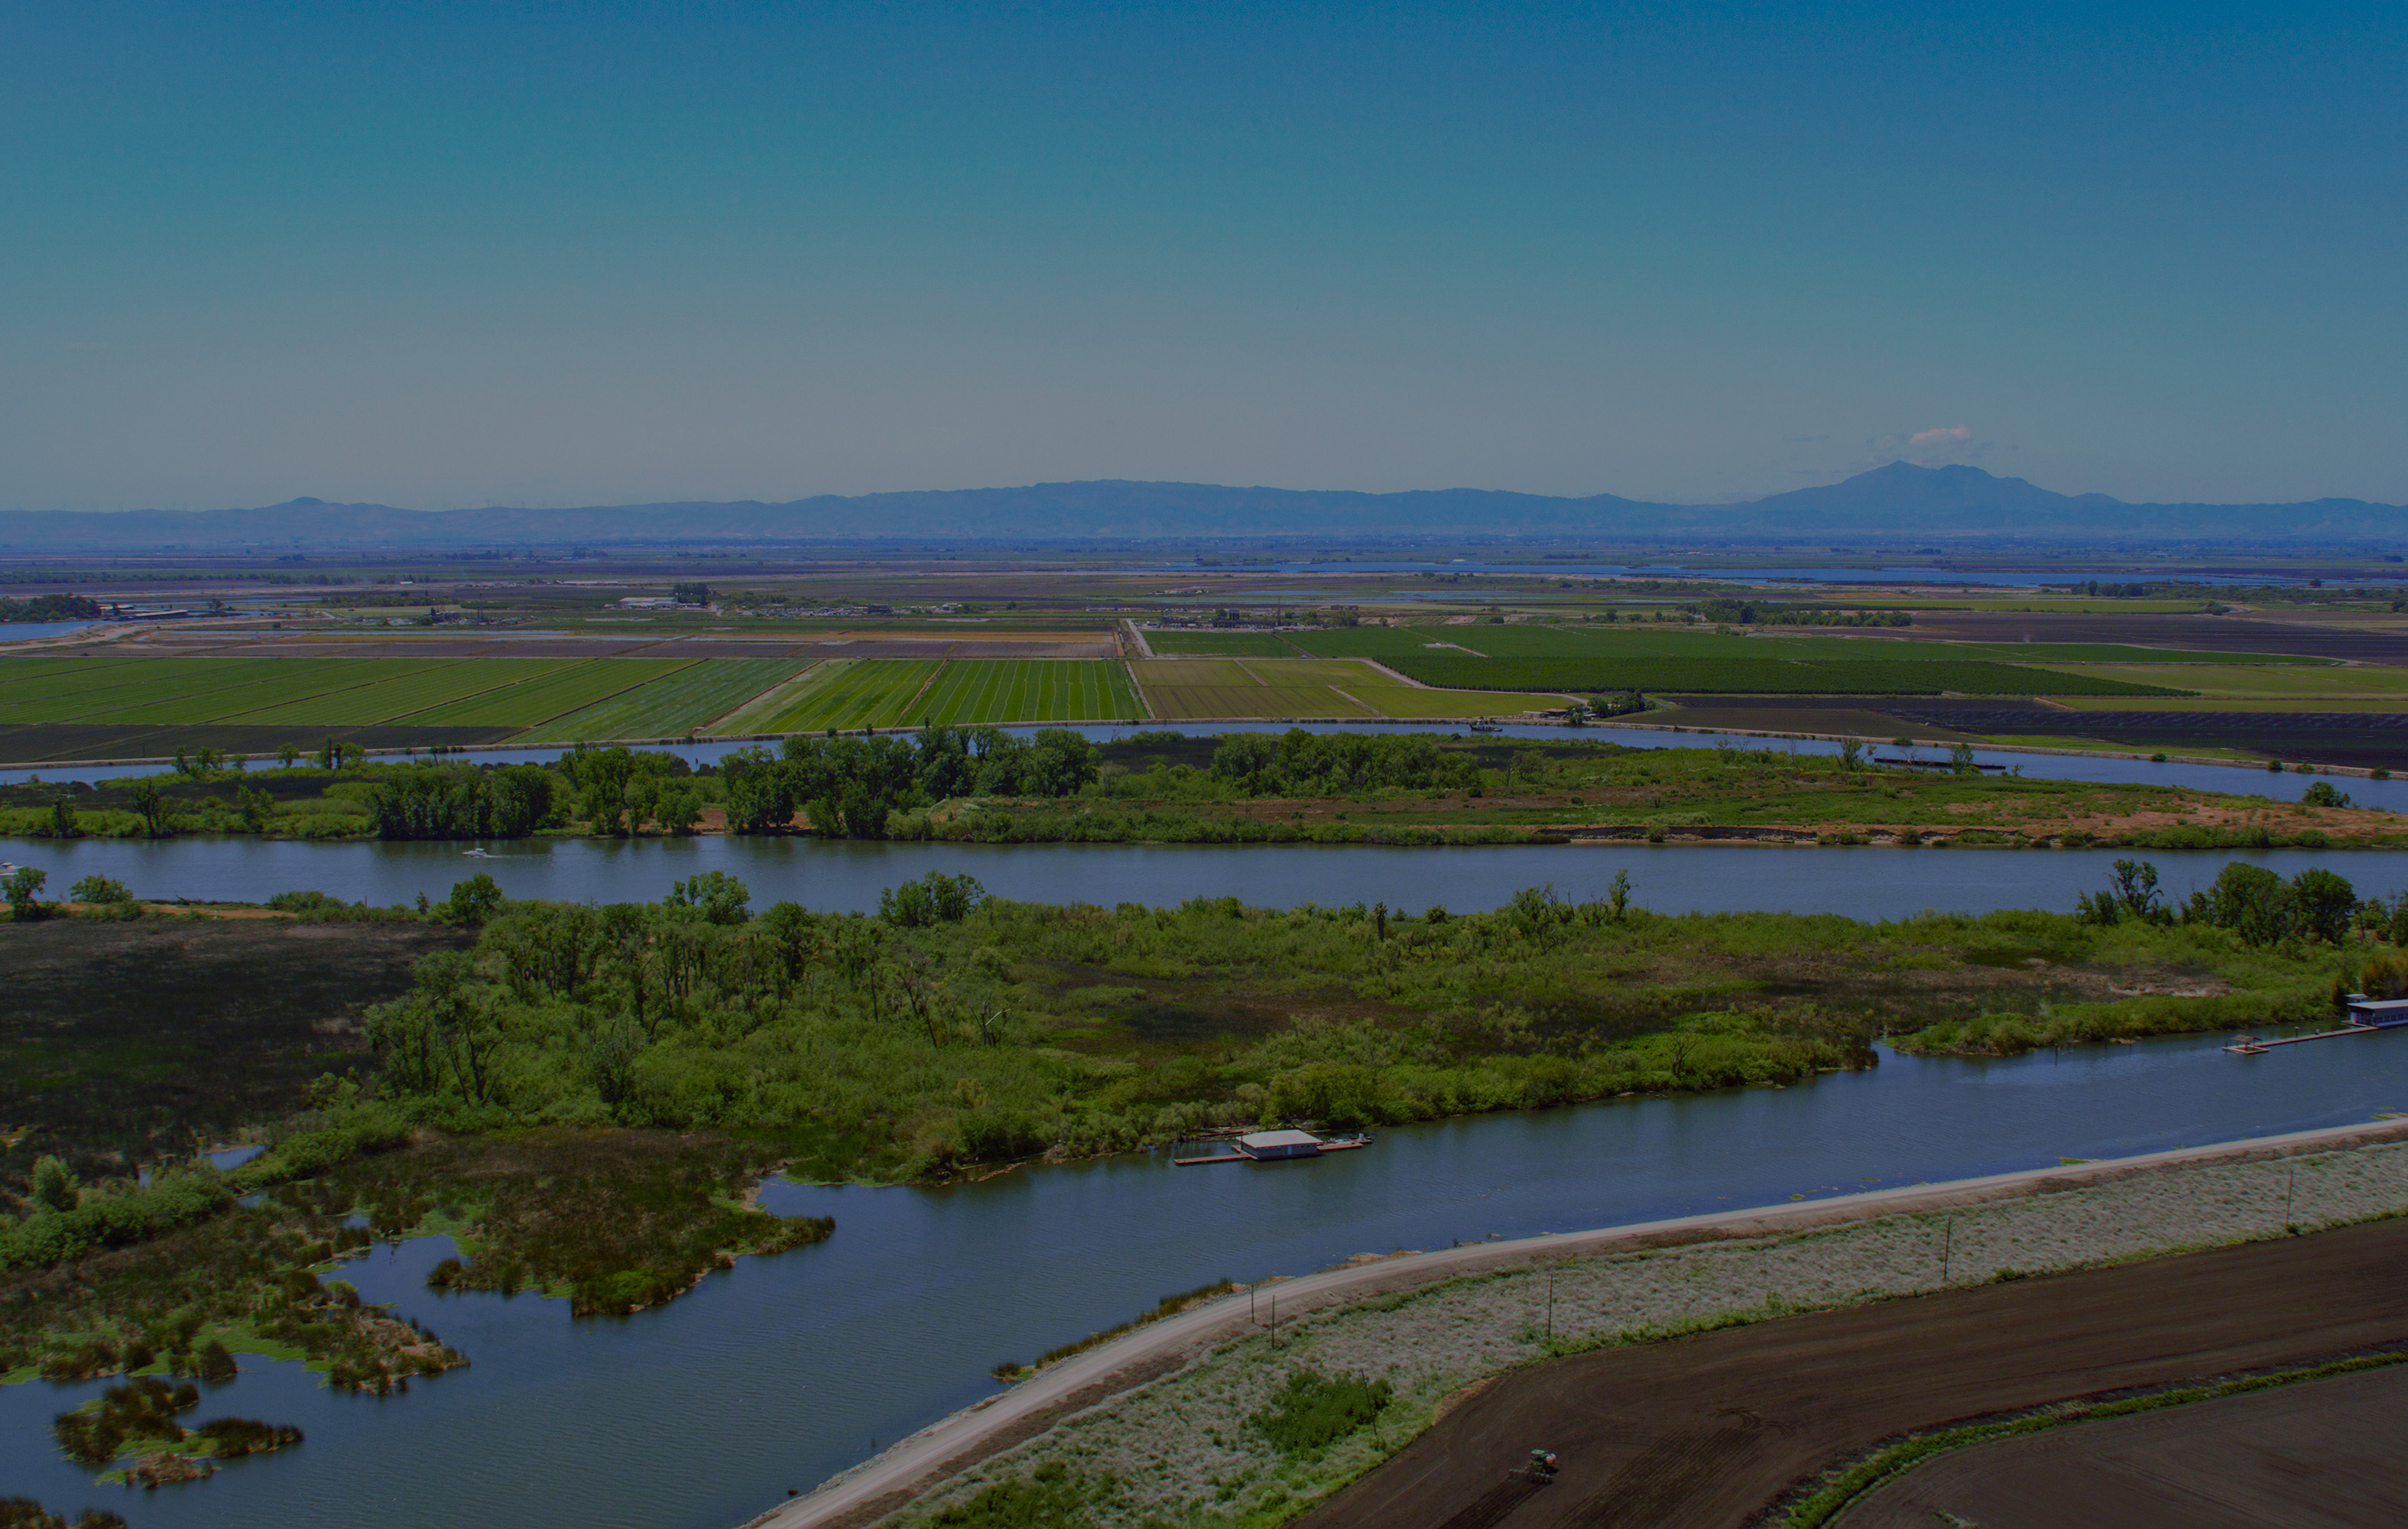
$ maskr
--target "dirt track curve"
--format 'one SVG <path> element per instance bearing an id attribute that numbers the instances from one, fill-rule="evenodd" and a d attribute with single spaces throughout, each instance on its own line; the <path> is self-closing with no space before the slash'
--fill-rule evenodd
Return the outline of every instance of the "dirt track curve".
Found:
<path id="1" fill-rule="evenodd" d="M 1741 1526 L 1755 1521 L 1792 1484 L 1887 1436 L 1937 1424 L 2122 1388 L 2146 1387 L 2408 1343 L 2408 1221 L 2390 1220 L 2305 1236 L 1807 1315 L 1672 1341 L 1609 1350 L 1533 1366 L 1473 1396 L 1382 1467 L 1297 1522 L 1312 1529 L 1549 1529 L 1558 1526 Z M 1556 1483 L 1534 1492 L 1499 1492 L 1507 1471 L 1535 1445 L 1555 1450 L 1563 1465 Z"/>

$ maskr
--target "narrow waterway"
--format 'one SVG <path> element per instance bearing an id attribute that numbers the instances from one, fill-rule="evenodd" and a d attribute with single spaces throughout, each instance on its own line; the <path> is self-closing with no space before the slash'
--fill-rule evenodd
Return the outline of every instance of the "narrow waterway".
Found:
<path id="1" fill-rule="evenodd" d="M 239 1462 L 210 1482 L 145 1493 L 101 1488 L 56 1453 L 49 1419 L 101 1389 L 35 1382 L 0 1389 L 0 1481 L 55 1508 L 107 1505 L 143 1529 L 308 1524 L 322 1529 L 486 1529 L 532 1524 L 724 1529 L 993 1389 L 992 1365 L 1035 1355 L 1211 1279 L 1305 1273 L 1355 1254 L 1576 1229 L 2350 1122 L 2408 1106 L 2408 1036 L 2383 1034 L 2234 1058 L 2204 1036 L 1981 1062 L 1884 1057 L 1878 1068 L 1799 1085 L 1484 1117 L 1382 1131 L 1372 1150 L 1302 1164 L 1175 1169 L 1161 1152 L 1020 1172 L 941 1190 L 768 1186 L 773 1209 L 838 1217 L 830 1242 L 770 1260 L 748 1259 L 667 1307 L 623 1320 L 572 1322 L 558 1300 L 430 1293 L 423 1276 L 452 1247 L 441 1237 L 380 1248 L 345 1272 L 372 1301 L 394 1301 L 473 1357 L 474 1365 L 382 1400 L 322 1391 L 300 1366 L 245 1358 L 243 1377 L 208 1398 L 194 1419 L 230 1414 L 301 1424 L 309 1440 L 290 1452 Z"/>
<path id="2" fill-rule="evenodd" d="M 1417 912 L 1436 904 L 1460 913 L 1501 906 L 1521 887 L 1549 884 L 1573 899 L 1597 898 L 1627 868 L 1639 905 L 1664 913 L 1763 910 L 1837 913 L 1870 920 L 1907 917 L 1925 909 L 1980 913 L 2006 907 L 2071 911 L 2078 893 L 2108 885 L 2113 862 L 2135 851 L 1648 845 L 1642 842 L 1412 849 L 1354 846 L 955 845 L 707 836 L 635 841 L 546 839 L 496 843 L 478 856 L 452 843 L 323 843 L 247 839 L 6 841 L 0 853 L 46 870 L 53 894 L 91 873 L 116 879 L 143 898 L 260 902 L 280 892 L 308 889 L 379 907 L 444 896 L 457 880 L 489 872 L 509 897 L 602 902 L 658 900 L 674 879 L 720 869 L 745 881 L 756 911 L 782 899 L 821 910 L 874 911 L 882 890 L 932 870 L 973 875 L 992 893 L 1025 901 L 1174 904 L 1191 897 L 1236 896 L 1254 906 L 1374 904 Z M 2157 865 L 2172 900 L 2209 884 L 2229 860 L 2243 860 L 2287 875 L 2318 864 L 2348 879 L 2363 897 L 2408 889 L 2408 852 L 2275 850 L 2138 854 Z"/>

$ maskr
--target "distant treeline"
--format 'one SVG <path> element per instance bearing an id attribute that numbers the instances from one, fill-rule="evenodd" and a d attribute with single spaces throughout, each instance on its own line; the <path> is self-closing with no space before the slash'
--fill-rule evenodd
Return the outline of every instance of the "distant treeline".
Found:
<path id="1" fill-rule="evenodd" d="M 1812 607 L 1763 606 L 1749 600 L 1713 597 L 1684 607 L 1706 620 L 1727 624 L 1767 624 L 1837 627 L 1907 627 L 1913 625 L 1912 614 L 1903 610 L 1842 610 L 1815 607 Z"/>
<path id="2" fill-rule="evenodd" d="M 44 622 L 100 620 L 104 611 L 98 602 L 71 593 L 37 595 L 24 601 L 0 596 L 0 623 Z"/>

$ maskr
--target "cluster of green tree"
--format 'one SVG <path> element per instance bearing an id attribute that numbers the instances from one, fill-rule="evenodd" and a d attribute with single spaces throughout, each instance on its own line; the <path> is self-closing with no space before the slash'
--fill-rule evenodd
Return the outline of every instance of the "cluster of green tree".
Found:
<path id="1" fill-rule="evenodd" d="M 1468 754 L 1444 750 L 1428 735 L 1313 734 L 1297 727 L 1280 736 L 1248 733 L 1229 735 L 1211 756 L 1211 774 L 1243 796 L 1326 796 L 1383 789 L 1419 791 L 1467 790 L 1481 784 L 1477 762 Z"/>
<path id="2" fill-rule="evenodd" d="M 1863 628 L 1868 627 L 1899 628 L 1913 626 L 1914 619 L 1911 613 L 1903 610 L 1827 609 L 1789 608 L 1768 611 L 1758 618 L 1764 624 L 1784 625 Z"/>
<path id="3" fill-rule="evenodd" d="M 2178 909 L 2165 903 L 2154 864 L 2120 859 L 2114 864 L 2114 886 L 2079 896 L 2077 918 L 2087 923 L 2108 927 L 2127 921 L 2162 925 L 2195 924 L 2228 930 L 2251 946 L 2271 947 L 2307 940 L 2340 946 L 2357 926 L 2378 930 L 2397 943 L 2408 942 L 2408 901 L 2390 910 L 2378 902 L 2360 902 L 2349 881 L 2320 866 L 2310 866 L 2287 879 L 2263 867 L 2238 862 L 2228 864 L 2208 889 L 2194 893 Z"/>
<path id="4" fill-rule="evenodd" d="M 369 819 L 379 839 L 524 838 L 540 827 L 565 822 L 568 794 L 555 772 L 532 764 L 482 769 L 474 766 L 428 764 L 385 773 L 367 794 Z"/>
<path id="5" fill-rule="evenodd" d="M 580 748 L 563 755 L 556 768 L 576 791 L 576 811 L 595 836 L 623 836 L 640 830 L 646 822 L 656 822 L 668 833 L 688 833 L 700 817 L 705 796 L 691 779 L 691 765 L 674 754 L 615 747 L 598 750 Z"/>
<path id="6" fill-rule="evenodd" d="M 2198 585 L 2179 583 L 2172 584 L 2143 582 L 2105 582 L 2093 579 L 2062 586 L 2043 586 L 2043 588 L 2062 588 L 2072 593 L 2093 597 L 2135 598 L 2145 597 L 2155 593 L 2171 594 L 2190 594 L 2198 593 Z"/>
<path id="7" fill-rule="evenodd" d="M 671 587 L 671 596 L 681 605 L 707 606 L 711 602 L 711 590 L 706 581 L 676 582 Z"/>
<path id="8" fill-rule="evenodd" d="M 54 622 L 79 621 L 96 621 L 102 618 L 103 610 L 99 603 L 69 593 L 39 595 L 22 601 L 0 595 L 0 623 Z"/>
<path id="9" fill-rule="evenodd" d="M 727 790 L 727 821 L 731 833 L 778 832 L 790 825 L 797 809 L 807 810 L 814 833 L 870 839 L 887 836 L 893 815 L 944 800 L 975 796 L 1058 797 L 1073 793 L 1096 780 L 1100 762 L 1096 747 L 1072 730 L 1045 728 L 1026 741 L 992 727 L 968 730 L 939 725 L 926 728 L 915 737 L 789 737 L 777 757 L 758 747 L 733 751 L 720 762 Z"/>

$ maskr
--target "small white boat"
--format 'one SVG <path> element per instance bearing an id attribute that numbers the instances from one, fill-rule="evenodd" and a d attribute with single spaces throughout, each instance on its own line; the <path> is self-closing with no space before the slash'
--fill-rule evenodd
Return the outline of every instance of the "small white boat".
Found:
<path id="1" fill-rule="evenodd" d="M 493 858 L 489 852 L 481 847 L 475 847 L 463 852 L 465 857 L 480 858 Z"/>

